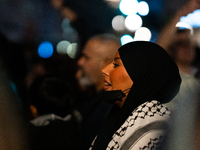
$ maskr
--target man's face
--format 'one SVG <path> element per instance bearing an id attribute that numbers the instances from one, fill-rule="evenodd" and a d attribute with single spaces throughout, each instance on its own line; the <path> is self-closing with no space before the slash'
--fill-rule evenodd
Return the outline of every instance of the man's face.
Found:
<path id="1" fill-rule="evenodd" d="M 91 40 L 93 41 L 88 41 L 85 46 L 83 50 L 82 56 L 81 57 L 78 61 L 78 65 L 80 69 L 81 75 L 80 73 L 79 79 L 79 83 L 83 85 L 84 86 L 96 85 L 100 83 L 103 79 L 103 77 L 101 73 L 101 69 L 103 68 L 102 63 L 103 63 L 102 60 L 99 59 L 99 55 L 98 51 L 99 45 L 97 41 Z"/>
<path id="2" fill-rule="evenodd" d="M 192 64 L 193 60 L 194 61 L 196 53 L 195 51 L 195 47 L 192 42 L 191 40 L 191 36 L 189 32 L 183 32 L 176 35 L 177 44 L 178 42 L 176 49 L 176 61 L 180 62 L 178 63 L 188 64 Z"/>

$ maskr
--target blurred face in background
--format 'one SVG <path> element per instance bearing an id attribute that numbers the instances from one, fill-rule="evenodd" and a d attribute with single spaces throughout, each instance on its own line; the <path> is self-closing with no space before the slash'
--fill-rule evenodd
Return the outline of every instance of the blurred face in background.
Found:
<path id="1" fill-rule="evenodd" d="M 87 42 L 83 50 L 81 58 L 78 60 L 79 72 L 76 72 L 80 74 L 79 75 L 78 79 L 80 84 L 83 86 L 88 86 L 95 85 L 98 91 L 98 85 L 99 87 L 103 80 L 103 77 L 101 73 L 102 68 L 105 66 L 105 62 L 102 60 L 101 55 L 99 52 L 99 49 L 103 48 L 102 47 L 98 41 L 94 40 L 91 40 Z"/>
<path id="2" fill-rule="evenodd" d="M 176 36 L 175 41 L 177 41 L 176 44 L 176 52 L 175 61 L 183 64 L 192 64 L 193 60 L 194 61 L 196 54 L 195 50 L 195 46 L 193 42 L 191 40 L 191 35 L 189 31 L 185 31 L 185 32 L 178 33 Z"/>
<path id="3" fill-rule="evenodd" d="M 177 51 L 176 56 L 176 61 L 180 62 L 184 64 L 192 64 L 193 60 L 194 62 L 195 56 L 196 54 L 195 49 L 189 41 L 182 41 L 182 44 L 178 46 L 177 45 L 176 53 Z"/>
<path id="4" fill-rule="evenodd" d="M 89 86 L 94 85 L 96 89 L 96 91 L 98 91 L 102 90 L 104 85 L 103 76 L 101 72 L 101 71 L 104 67 L 112 62 L 118 49 L 121 45 L 120 40 L 114 36 L 109 34 L 99 34 L 88 40 L 84 47 L 82 51 L 82 56 L 78 61 L 79 70 L 77 72 L 77 78 L 79 81 L 80 86 L 85 86 L 85 87 Z"/>

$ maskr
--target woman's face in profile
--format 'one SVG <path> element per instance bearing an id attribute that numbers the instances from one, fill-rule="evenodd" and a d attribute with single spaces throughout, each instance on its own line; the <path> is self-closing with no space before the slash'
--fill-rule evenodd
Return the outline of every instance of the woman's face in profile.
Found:
<path id="1" fill-rule="evenodd" d="M 105 67 L 102 71 L 104 78 L 104 87 L 105 91 L 119 90 L 124 91 L 131 88 L 133 84 L 133 82 L 127 72 L 120 58 L 119 52 L 116 53 L 116 54 L 113 62 Z"/>

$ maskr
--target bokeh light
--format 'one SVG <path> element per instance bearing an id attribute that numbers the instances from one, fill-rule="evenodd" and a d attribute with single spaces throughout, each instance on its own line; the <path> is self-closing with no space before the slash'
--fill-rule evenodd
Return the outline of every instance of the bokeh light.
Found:
<path id="1" fill-rule="evenodd" d="M 149 11 L 149 7 L 148 3 L 144 1 L 140 1 L 138 5 L 139 6 L 138 13 L 139 15 L 144 16 L 148 15 Z"/>
<path id="2" fill-rule="evenodd" d="M 52 56 L 53 54 L 53 47 L 52 43 L 48 41 L 45 41 L 41 43 L 38 48 L 38 53 L 40 57 L 44 58 L 48 58 Z"/>
<path id="3" fill-rule="evenodd" d="M 150 41 L 151 37 L 151 32 L 148 28 L 144 27 L 142 27 L 138 29 L 135 31 L 134 41 Z"/>
<path id="4" fill-rule="evenodd" d="M 138 12 L 138 1 L 136 0 L 121 0 L 121 2 L 119 4 L 119 8 L 122 13 L 126 15 L 130 15 L 135 14 Z"/>
<path id="5" fill-rule="evenodd" d="M 122 45 L 124 45 L 125 44 L 133 41 L 133 39 L 131 35 L 126 34 L 124 35 L 120 38 L 121 44 Z"/>
<path id="6" fill-rule="evenodd" d="M 67 51 L 67 53 L 70 58 L 75 58 L 77 52 L 77 48 L 78 44 L 76 43 L 72 43 L 68 46 Z"/>
<path id="7" fill-rule="evenodd" d="M 70 24 L 68 19 L 66 18 L 64 19 L 63 20 L 61 26 L 64 32 L 65 30 L 65 32 L 68 31 L 68 28 Z"/>
<path id="8" fill-rule="evenodd" d="M 119 31 L 123 31 L 125 28 L 125 20 L 124 16 L 120 15 L 115 16 L 112 20 L 112 26 L 114 30 Z"/>
<path id="9" fill-rule="evenodd" d="M 177 27 L 181 29 L 189 29 L 191 34 L 193 34 L 193 29 L 191 25 L 187 23 L 183 22 L 179 22 L 176 24 L 176 28 Z"/>
<path id="10" fill-rule="evenodd" d="M 126 29 L 132 32 L 133 32 L 142 26 L 142 19 L 139 15 L 135 14 L 134 15 L 130 15 L 126 17 L 125 21 L 125 25 Z"/>
<path id="11" fill-rule="evenodd" d="M 70 44 L 70 42 L 65 40 L 61 41 L 57 44 L 56 49 L 57 52 L 61 54 L 66 54 L 67 53 L 67 49 Z"/>
<path id="12" fill-rule="evenodd" d="M 187 16 L 183 16 L 180 18 L 180 22 L 182 22 L 188 24 L 194 28 L 199 27 L 200 27 L 200 9 L 195 10 L 193 13 L 188 14 Z"/>

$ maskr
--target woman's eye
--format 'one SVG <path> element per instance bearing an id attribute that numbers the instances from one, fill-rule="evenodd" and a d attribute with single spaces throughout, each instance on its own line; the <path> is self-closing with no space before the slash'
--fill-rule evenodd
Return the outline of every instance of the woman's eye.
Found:
<path id="1" fill-rule="evenodd" d="M 114 63 L 113 62 L 114 68 L 115 68 L 119 66 L 118 64 Z"/>

